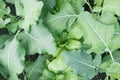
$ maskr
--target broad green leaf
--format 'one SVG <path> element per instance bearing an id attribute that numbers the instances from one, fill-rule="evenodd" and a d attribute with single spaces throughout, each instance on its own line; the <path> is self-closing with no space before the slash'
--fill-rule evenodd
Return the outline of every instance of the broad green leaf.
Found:
<path id="1" fill-rule="evenodd" d="M 102 23 L 102 24 L 113 25 L 114 25 L 115 29 L 115 34 L 116 34 L 120 33 L 120 27 L 118 22 L 117 17 L 115 17 L 114 13 L 109 11 L 104 11 L 101 16 L 100 16 L 96 19 Z"/>
<path id="2" fill-rule="evenodd" d="M 40 55 L 35 62 L 26 62 L 25 70 L 26 74 L 26 76 L 27 76 L 29 80 L 38 80 L 42 73 L 45 66 L 45 57 Z"/>
<path id="3" fill-rule="evenodd" d="M 20 35 L 20 37 L 22 40 L 23 45 L 25 46 L 28 51 L 28 54 L 32 54 L 39 53 L 41 54 L 43 52 L 48 52 L 48 54 L 54 54 L 54 53 L 56 50 L 56 44 L 52 35 L 44 26 L 40 25 L 41 26 L 34 25 L 32 26 L 31 27 L 31 31 L 29 33 L 25 31 Z"/>
<path id="4" fill-rule="evenodd" d="M 67 69 L 67 65 L 65 63 L 61 54 L 59 55 L 58 55 L 56 59 L 55 59 L 51 62 L 49 63 L 48 68 L 49 70 L 55 72 L 56 73 L 60 73 L 58 72 L 63 71 Z"/>
<path id="5" fill-rule="evenodd" d="M 104 0 L 103 7 L 103 9 L 101 10 L 106 11 L 110 11 L 119 16 L 120 16 L 120 0 L 113 0 L 115 1 L 111 0 Z"/>
<path id="6" fill-rule="evenodd" d="M 70 26 L 71 26 L 71 24 L 75 21 L 76 17 L 75 12 L 72 6 L 69 2 L 66 2 L 62 7 L 58 13 L 54 14 L 49 13 L 47 19 L 47 23 L 49 30 L 50 30 L 54 33 L 53 34 L 59 33 L 59 34 L 65 29 Z M 70 24 L 68 24 L 69 22 L 70 20 Z"/>
<path id="7" fill-rule="evenodd" d="M 10 11 L 9 7 L 6 7 L 6 5 L 4 1 L 2 0 L 0 0 L 0 18 L 4 16 L 5 14 L 9 14 L 10 12 Z"/>
<path id="8" fill-rule="evenodd" d="M 23 17 L 24 18 L 21 22 L 20 26 L 18 27 L 25 29 L 23 30 L 29 31 L 29 26 L 35 24 L 36 24 L 36 22 L 38 19 L 41 13 L 41 8 L 42 10 L 43 5 L 42 1 L 32 0 L 17 0 L 15 3 L 16 10 L 16 14 L 19 16 Z"/>
<path id="9" fill-rule="evenodd" d="M 4 49 L 0 49 L 0 63 L 9 71 L 10 75 L 10 80 L 14 80 L 12 79 L 17 80 L 19 80 L 17 78 L 17 74 L 19 74 L 23 71 L 24 67 L 24 65 L 20 62 L 22 62 L 24 58 L 22 60 L 21 57 L 25 57 L 21 54 L 25 54 L 23 52 L 24 50 L 22 52 L 22 53 L 20 53 L 18 52 L 19 46 L 20 45 L 18 41 L 14 38 L 12 41 L 6 41 L 5 44 L 5 48 Z"/>
<path id="10" fill-rule="evenodd" d="M 116 78 L 119 79 L 120 79 L 120 63 L 116 62 L 111 63 L 107 68 L 105 68 L 107 75 L 109 75 L 111 78 L 111 80 L 115 80 Z"/>
<path id="11" fill-rule="evenodd" d="M 111 42 L 110 45 L 110 49 L 113 51 L 119 48 L 120 48 L 120 43 L 119 42 L 120 38 L 120 34 L 116 35 L 113 36 L 115 37 L 113 37 Z"/>
<path id="12" fill-rule="evenodd" d="M 98 54 L 103 52 L 106 51 L 111 52 L 120 47 L 119 45 L 114 45 L 117 41 L 118 43 L 118 38 L 119 40 L 120 36 L 116 34 L 117 35 L 113 35 L 115 34 L 115 30 L 114 25 L 109 25 L 103 24 L 95 20 L 90 13 L 86 12 L 84 12 L 80 14 L 78 19 L 78 23 L 79 22 L 84 33 L 84 39 L 85 39 L 84 43 L 87 44 L 91 45 L 92 47 L 88 50 L 89 54 L 90 52 L 94 52 L 98 53 Z"/>
<path id="13" fill-rule="evenodd" d="M 67 65 L 72 68 L 73 72 L 77 74 L 86 78 L 92 79 L 93 78 L 96 73 L 97 75 L 97 73 L 96 69 L 95 71 L 96 67 L 92 65 L 92 59 L 91 55 L 88 54 L 79 50 L 74 50 L 72 51 L 68 51 L 63 53 L 63 57 Z"/>

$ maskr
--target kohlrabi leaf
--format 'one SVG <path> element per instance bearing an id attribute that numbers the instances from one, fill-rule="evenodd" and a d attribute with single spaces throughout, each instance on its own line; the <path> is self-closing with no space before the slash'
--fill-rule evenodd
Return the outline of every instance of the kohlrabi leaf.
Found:
<path id="1" fill-rule="evenodd" d="M 0 65 L 0 74 L 5 78 L 7 78 L 7 75 L 9 75 L 9 72 L 8 71 L 4 66 Z"/>
<path id="2" fill-rule="evenodd" d="M 9 7 L 6 7 L 6 5 L 4 1 L 2 0 L 0 0 L 0 18 L 4 16 L 5 14 L 9 14 L 10 12 L 10 11 Z"/>
<path id="3" fill-rule="evenodd" d="M 96 19 L 101 22 L 103 24 L 110 25 L 114 25 L 115 29 L 115 34 L 116 34 L 120 33 L 120 28 L 119 24 L 117 20 L 117 17 L 115 17 L 114 13 L 109 11 L 104 11 L 101 16 L 100 16 Z"/>
<path id="4" fill-rule="evenodd" d="M 67 65 L 66 65 L 64 60 L 62 56 L 63 55 L 58 55 L 56 59 L 55 59 L 51 62 L 49 63 L 48 68 L 49 70 L 55 72 L 56 73 L 60 73 L 58 72 L 63 71 L 67 69 Z"/>
<path id="5" fill-rule="evenodd" d="M 54 14 L 49 13 L 47 19 L 48 28 L 54 33 L 52 34 L 59 33 L 59 35 L 62 31 L 68 27 L 75 21 L 76 17 L 75 12 L 72 6 L 69 2 L 66 2 L 62 7 L 58 13 Z M 69 22 L 70 20 L 70 24 L 68 24 Z"/>
<path id="6" fill-rule="evenodd" d="M 99 54 L 97 55 L 96 55 L 92 63 L 94 66 L 99 67 L 101 64 L 101 60 L 102 62 L 101 57 L 101 55 Z"/>
<path id="7" fill-rule="evenodd" d="M 28 51 L 28 54 L 32 54 L 39 53 L 41 54 L 43 52 L 48 52 L 50 54 L 54 54 L 54 53 L 56 50 L 56 44 L 54 39 L 52 35 L 43 25 L 37 26 L 38 25 L 35 25 L 31 26 L 31 31 L 29 33 L 25 31 L 22 33 L 21 32 L 20 39 L 22 39 L 22 42 L 24 46 L 25 46 Z"/>
<path id="8" fill-rule="evenodd" d="M 117 42 L 118 42 L 119 37 L 120 38 L 119 34 L 116 34 L 115 36 L 115 30 L 114 25 L 109 25 L 103 24 L 95 20 L 90 13 L 86 12 L 84 12 L 80 14 L 78 19 L 78 23 L 79 22 L 84 33 L 84 39 L 85 39 L 84 43 L 87 44 L 91 45 L 91 48 L 87 51 L 90 52 L 94 52 L 98 53 L 98 54 L 103 52 L 106 51 L 110 52 L 110 53 L 116 49 L 120 47 L 118 44 L 118 46 L 114 45 L 116 46 L 112 46 Z"/>
<path id="9" fill-rule="evenodd" d="M 77 22 L 73 23 L 72 25 L 68 30 L 68 38 L 79 39 L 83 36 L 83 32 L 81 28 L 79 23 Z"/>
<path id="10" fill-rule="evenodd" d="M 18 74 L 19 74 L 23 71 L 24 67 L 24 64 L 23 66 L 22 62 L 24 58 L 24 53 L 25 55 L 24 50 L 25 49 L 21 49 L 22 51 L 21 52 L 23 53 L 20 53 L 18 52 L 19 46 L 20 45 L 18 41 L 17 41 L 15 37 L 14 39 L 10 41 L 8 39 L 5 43 L 5 48 L 1 49 L 0 50 L 0 62 L 6 69 L 7 70 L 9 71 L 10 77 L 9 76 L 10 79 L 8 80 L 18 80 L 17 75 Z"/>
<path id="11" fill-rule="evenodd" d="M 0 20 L 0 28 L 5 28 L 7 24 L 12 20 L 9 19 L 5 19 L 4 21 L 1 17 Z"/>
<path id="12" fill-rule="evenodd" d="M 120 16 L 120 0 L 114 0 L 116 1 L 110 0 L 104 0 L 103 7 L 103 9 L 101 10 L 106 11 L 110 11 L 119 16 Z"/>
<path id="13" fill-rule="evenodd" d="M 120 62 L 120 54 L 119 50 L 117 50 L 112 53 L 113 57 L 116 62 Z M 111 58 L 110 55 L 108 55 L 104 57 L 102 61 L 103 63 L 109 61 L 107 62 L 111 62 Z"/>
<path id="14" fill-rule="evenodd" d="M 46 57 L 39 55 L 36 61 L 34 62 L 29 62 L 31 61 L 27 62 L 26 63 L 25 68 L 26 76 L 27 76 L 29 80 L 35 80 L 39 79 L 39 78 L 41 75 L 45 66 L 45 58 Z"/>
<path id="15" fill-rule="evenodd" d="M 38 19 L 41 13 L 41 10 L 43 6 L 43 2 L 42 1 L 32 0 L 16 0 L 15 4 L 16 12 L 17 15 L 22 17 L 24 19 L 20 21 L 22 22 L 21 23 L 19 27 L 27 31 L 29 31 L 29 26 L 35 24 L 36 24 L 36 22 Z"/>
<path id="16" fill-rule="evenodd" d="M 42 75 L 39 80 L 56 80 L 56 75 L 52 72 L 47 69 L 44 69 L 42 73 Z"/>
<path id="17" fill-rule="evenodd" d="M 8 40 L 10 36 L 8 35 L 1 35 L 0 38 L 0 49 L 4 48 L 5 44 L 4 45 L 5 41 L 7 41 Z"/>
<path id="18" fill-rule="evenodd" d="M 104 69 L 105 69 L 108 76 L 110 76 L 111 80 L 120 79 L 120 63 L 116 62 L 114 62 L 110 64 L 109 63 L 107 67 L 104 67 Z"/>
<path id="19" fill-rule="evenodd" d="M 44 1 L 44 5 L 45 5 L 49 8 L 51 9 L 54 8 L 54 7 L 56 3 L 56 1 L 54 0 L 50 1 L 52 0 L 42 0 Z"/>
<path id="20" fill-rule="evenodd" d="M 94 4 L 98 6 L 102 6 L 101 5 L 103 1 L 101 0 L 94 0 Z"/>
<path id="21" fill-rule="evenodd" d="M 120 64 L 120 54 L 119 50 L 117 50 L 112 53 L 114 54 L 112 54 L 115 61 L 116 62 L 112 62 L 111 59 L 110 55 L 108 55 L 103 58 L 101 66 L 100 66 L 102 70 L 104 70 L 107 74 L 107 75 L 111 77 L 111 80 L 113 80 L 117 78 L 119 79 L 120 78 L 119 74 L 120 74 L 119 72 L 120 68 L 119 70 Z"/>
<path id="22" fill-rule="evenodd" d="M 69 72 L 66 72 L 65 76 L 65 80 L 79 80 L 77 75 L 71 71 L 67 71 Z"/>
<path id="23" fill-rule="evenodd" d="M 81 42 L 73 39 L 68 39 L 66 44 L 65 47 L 70 50 L 75 49 L 80 49 L 81 47 Z"/>
<path id="24" fill-rule="evenodd" d="M 95 65 L 92 65 L 92 59 L 91 55 L 79 50 L 75 50 L 71 51 L 67 51 L 63 53 L 63 56 L 64 60 L 68 66 L 72 68 L 73 72 L 79 75 L 87 78 L 92 79 L 93 77 L 97 72 L 95 69 L 96 69 Z"/>

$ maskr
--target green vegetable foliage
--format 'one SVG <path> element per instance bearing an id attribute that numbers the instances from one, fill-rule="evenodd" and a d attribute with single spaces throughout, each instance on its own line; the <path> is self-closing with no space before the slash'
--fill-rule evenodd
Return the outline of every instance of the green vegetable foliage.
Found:
<path id="1" fill-rule="evenodd" d="M 120 0 L 92 0 L 77 0 L 0 0 L 0 80 L 119 80 L 120 78 Z M 105 73 L 104 78 L 96 79 L 95 76 L 99 76 L 99 73 Z"/>

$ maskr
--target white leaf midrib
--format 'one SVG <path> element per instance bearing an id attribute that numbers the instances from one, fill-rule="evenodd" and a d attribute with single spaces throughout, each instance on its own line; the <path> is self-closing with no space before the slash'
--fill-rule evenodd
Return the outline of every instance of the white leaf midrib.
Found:
<path id="1" fill-rule="evenodd" d="M 47 22 L 49 22 L 57 20 L 62 18 L 73 17 L 78 17 L 78 15 L 61 15 L 63 16 L 59 16 L 48 20 Z"/>
<path id="2" fill-rule="evenodd" d="M 12 53 L 13 55 L 14 51 L 19 47 L 17 47 L 17 43 L 15 43 L 14 48 L 16 49 L 12 49 L 13 47 L 12 48 L 13 45 L 9 47 L 11 48 L 7 49 L 7 53 L 6 51 L 7 55 L 7 66 L 9 71 L 10 63 L 10 53 Z M 14 40 L 9 44 L 10 45 L 14 43 Z"/>

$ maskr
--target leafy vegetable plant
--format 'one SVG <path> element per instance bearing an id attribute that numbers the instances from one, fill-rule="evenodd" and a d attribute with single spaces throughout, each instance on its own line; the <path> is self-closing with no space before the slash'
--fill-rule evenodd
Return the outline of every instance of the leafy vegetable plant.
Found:
<path id="1" fill-rule="evenodd" d="M 120 45 L 120 0 L 92 0 L 94 1 L 88 0 L 0 0 L 0 80 L 101 80 L 111 80 L 120 79 L 120 49 L 119 51 Z M 99 74 L 104 74 L 101 78 Z M 99 79 L 95 77 L 99 77 L 100 78 Z"/>

